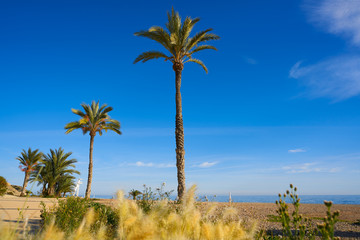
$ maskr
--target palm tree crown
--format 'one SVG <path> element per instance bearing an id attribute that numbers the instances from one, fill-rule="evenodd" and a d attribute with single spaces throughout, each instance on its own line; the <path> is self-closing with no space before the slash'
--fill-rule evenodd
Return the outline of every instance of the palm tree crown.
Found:
<path id="1" fill-rule="evenodd" d="M 19 168 L 23 171 L 27 173 L 28 172 L 34 171 L 35 167 L 39 162 L 42 158 L 43 154 L 37 149 L 33 151 L 29 147 L 28 151 L 23 150 L 20 157 L 19 155 L 16 159 L 20 161 L 20 165 Z"/>
<path id="2" fill-rule="evenodd" d="M 99 107 L 99 102 L 92 101 L 92 105 L 85 104 L 81 104 L 85 112 L 80 111 L 82 110 L 71 109 L 73 113 L 78 115 L 82 118 L 79 121 L 71 122 L 66 125 L 65 128 L 68 131 L 64 132 L 67 134 L 77 129 L 82 129 L 84 135 L 88 132 L 91 136 L 95 136 L 97 132 L 101 136 L 103 130 L 108 131 L 106 130 L 111 130 L 117 132 L 115 133 L 121 134 L 120 130 L 120 125 L 119 121 L 110 118 L 108 113 L 114 109 L 111 107 L 107 107 L 106 103 Z"/>
<path id="3" fill-rule="evenodd" d="M 69 159 L 72 153 L 72 152 L 65 153 L 63 149 L 59 148 L 54 150 L 50 149 L 50 153 L 44 156 L 42 163 L 43 168 L 42 172 L 43 172 L 42 178 L 44 178 L 44 182 L 48 184 L 48 190 L 47 195 L 59 195 L 64 191 L 58 188 L 63 184 L 64 181 L 71 181 L 75 178 L 71 174 L 80 174 L 79 171 L 75 170 L 75 165 L 73 164 L 78 161 L 75 159 Z"/>
<path id="4" fill-rule="evenodd" d="M 175 12 L 173 8 L 170 14 L 168 12 L 168 22 L 166 25 L 167 30 L 158 26 L 152 26 L 149 30 L 137 32 L 134 34 L 137 36 L 145 37 L 160 43 L 169 53 L 168 55 L 159 51 L 148 51 L 141 54 L 135 59 L 134 64 L 140 61 L 145 62 L 152 59 L 163 58 L 170 61 L 175 65 L 176 64 L 182 65 L 187 62 L 194 62 L 202 66 L 205 71 L 208 72 L 207 68 L 201 60 L 193 58 L 192 55 L 197 52 L 207 49 L 217 50 L 214 46 L 208 45 L 198 45 L 211 40 L 217 40 L 221 38 L 218 35 L 211 33 L 212 29 L 211 28 L 198 32 L 192 37 L 189 36 L 194 26 L 200 19 L 198 18 L 192 19 L 188 17 L 182 22 L 178 12 Z"/>

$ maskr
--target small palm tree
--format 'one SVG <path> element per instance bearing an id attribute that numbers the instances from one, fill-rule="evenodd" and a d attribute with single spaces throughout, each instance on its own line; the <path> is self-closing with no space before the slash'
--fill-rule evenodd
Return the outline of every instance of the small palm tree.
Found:
<path id="1" fill-rule="evenodd" d="M 49 172 L 49 168 L 52 167 L 48 165 L 44 165 L 44 161 L 42 159 L 41 163 L 36 166 L 34 171 L 30 174 L 29 182 L 35 182 L 35 180 L 38 184 L 36 185 L 39 186 L 42 184 L 42 196 L 47 196 L 47 185 L 48 187 L 47 176 L 50 171 Z"/>
<path id="2" fill-rule="evenodd" d="M 132 196 L 133 200 L 137 200 L 137 197 L 143 193 L 138 190 L 132 189 L 131 191 L 130 189 L 129 196 Z"/>
<path id="3" fill-rule="evenodd" d="M 85 104 L 81 104 L 84 110 L 84 113 L 80 110 L 72 109 L 73 113 L 80 116 L 81 118 L 79 121 L 71 122 L 66 125 L 65 128 L 68 131 L 64 132 L 67 134 L 71 132 L 76 129 L 81 129 L 84 135 L 89 132 L 90 138 L 89 162 L 87 186 L 85 196 L 86 198 L 90 198 L 92 178 L 93 166 L 93 148 L 94 138 L 98 132 L 101 137 L 104 130 L 107 132 L 107 130 L 111 130 L 117 133 L 117 134 L 121 134 L 119 121 L 110 118 L 108 113 L 114 109 L 111 107 L 107 107 L 106 103 L 99 107 L 99 102 L 92 101 L 92 105 Z"/>
<path id="4" fill-rule="evenodd" d="M 75 181 L 76 178 L 73 176 L 69 174 L 64 174 L 59 180 L 56 185 L 56 191 L 55 189 L 56 196 L 60 196 L 65 197 L 66 193 L 70 193 L 74 192 L 75 186 L 76 186 Z"/>
<path id="5" fill-rule="evenodd" d="M 54 150 L 50 149 L 50 153 L 44 156 L 42 163 L 43 164 L 44 178 L 47 184 L 47 195 L 52 196 L 57 195 L 55 196 L 60 196 L 61 192 L 56 190 L 61 182 L 66 181 L 65 178 L 67 176 L 73 179 L 72 174 L 80 174 L 80 172 L 74 169 L 75 167 L 74 163 L 78 161 L 75 159 L 69 159 L 72 153 L 72 152 L 65 153 L 63 149 L 59 148 Z"/>
<path id="6" fill-rule="evenodd" d="M 185 192 L 185 174 L 184 170 L 185 166 L 184 134 L 182 112 L 182 105 L 180 87 L 181 89 L 181 79 L 184 63 L 189 62 L 193 62 L 199 64 L 207 73 L 208 71 L 206 67 L 202 61 L 193 57 L 193 54 L 200 51 L 208 49 L 216 50 L 215 46 L 207 45 L 198 45 L 211 40 L 217 40 L 221 37 L 209 32 L 213 29 L 208 29 L 198 32 L 193 37 L 189 37 L 194 26 L 200 19 L 198 18 L 192 19 L 188 17 L 182 22 L 178 12 L 176 12 L 172 8 L 172 12 L 168 14 L 168 21 L 166 24 L 167 31 L 161 27 L 157 26 L 152 27 L 148 30 L 144 31 L 136 32 L 135 36 L 145 37 L 160 43 L 168 52 L 168 54 L 158 51 L 148 51 L 141 54 L 135 59 L 134 64 L 140 61 L 145 62 L 152 59 L 163 58 L 167 61 L 171 62 L 175 75 L 176 99 L 176 125 L 175 129 L 176 147 L 176 159 L 178 183 L 178 197 L 181 201 Z"/>
<path id="7" fill-rule="evenodd" d="M 25 196 L 26 194 L 26 189 L 31 172 L 33 172 L 38 164 L 39 164 L 42 158 L 43 154 L 37 149 L 33 151 L 29 147 L 28 151 L 23 150 L 20 157 L 19 155 L 16 159 L 20 161 L 20 163 L 19 167 L 25 174 L 22 191 L 20 196 Z"/>

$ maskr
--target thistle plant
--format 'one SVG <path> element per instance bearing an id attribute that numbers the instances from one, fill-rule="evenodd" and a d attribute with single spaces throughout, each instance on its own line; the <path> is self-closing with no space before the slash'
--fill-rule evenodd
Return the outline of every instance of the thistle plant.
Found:
<path id="1" fill-rule="evenodd" d="M 304 217 L 299 213 L 300 199 L 297 193 L 297 188 L 290 184 L 290 190 L 287 190 L 284 195 L 279 194 L 279 201 L 276 201 L 276 205 L 278 206 L 277 212 L 279 215 L 280 219 L 283 229 L 283 234 L 289 238 L 287 239 L 304 239 L 305 235 L 307 235 L 308 239 L 315 239 L 316 231 L 310 230 L 309 225 L 310 227 L 310 222 L 308 218 Z M 289 197 L 292 205 L 293 206 L 293 210 L 291 214 L 289 212 L 289 207 L 285 201 L 287 197 Z"/>
<path id="2" fill-rule="evenodd" d="M 276 201 L 276 205 L 278 206 L 277 212 L 283 229 L 283 237 L 286 239 L 296 240 L 305 239 L 314 239 L 320 232 L 321 236 L 321 239 L 327 240 L 332 239 L 338 239 L 334 237 L 334 224 L 338 221 L 339 213 L 338 211 L 331 213 L 332 202 L 324 201 L 324 203 L 327 208 L 327 216 L 323 219 L 323 223 L 317 225 L 317 228 L 312 227 L 311 220 L 299 213 L 300 199 L 297 193 L 297 188 L 290 184 L 290 190 L 287 190 L 284 195 L 279 194 L 279 201 Z M 291 204 L 293 208 L 293 212 L 289 213 L 289 206 L 286 202 L 286 197 L 290 198 Z"/>
<path id="3" fill-rule="evenodd" d="M 337 221 L 340 214 L 339 211 L 334 211 L 336 212 L 331 213 L 331 209 L 332 203 L 331 201 L 324 201 L 324 204 L 327 208 L 327 216 L 323 218 L 323 222 L 322 224 L 318 224 L 318 228 L 321 234 L 323 239 L 339 239 L 341 238 L 334 237 L 334 226 Z"/>

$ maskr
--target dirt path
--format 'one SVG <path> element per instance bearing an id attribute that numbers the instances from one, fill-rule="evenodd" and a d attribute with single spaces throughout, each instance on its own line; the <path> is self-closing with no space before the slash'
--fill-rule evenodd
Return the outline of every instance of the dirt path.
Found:
<path id="1" fill-rule="evenodd" d="M 41 219 L 40 216 L 42 207 L 41 207 L 40 203 L 43 202 L 49 207 L 54 205 L 58 201 L 55 199 L 33 197 L 26 198 L 22 197 L 17 197 L 9 195 L 4 195 L 6 196 L 0 197 L 0 217 L 3 223 L 8 223 L 20 230 L 24 229 L 24 225 L 27 221 L 26 228 L 34 231 L 39 228 Z"/>

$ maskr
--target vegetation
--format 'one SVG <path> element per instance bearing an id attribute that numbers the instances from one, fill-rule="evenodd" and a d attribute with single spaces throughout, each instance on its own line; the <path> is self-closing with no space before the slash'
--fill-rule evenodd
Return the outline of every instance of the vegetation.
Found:
<path id="1" fill-rule="evenodd" d="M 334 225 L 338 220 L 339 212 L 337 211 L 331 213 L 332 202 L 323 201 L 327 208 L 326 217 L 322 219 L 323 223 L 317 225 L 317 227 L 313 227 L 312 223 L 310 219 L 302 216 L 299 212 L 300 203 L 300 199 L 297 193 L 297 188 L 290 184 L 290 190 L 287 190 L 285 194 L 279 194 L 279 201 L 276 201 L 277 209 L 278 216 L 270 215 L 270 221 L 278 221 L 282 224 L 282 228 L 283 236 L 279 237 L 275 237 L 271 234 L 272 235 L 266 235 L 262 238 L 267 239 L 281 239 L 297 240 L 308 239 L 315 239 L 320 232 L 321 236 L 321 239 L 327 240 L 330 239 L 338 239 L 334 237 Z M 289 206 L 285 201 L 287 197 L 289 197 L 293 208 L 293 212 L 289 213 Z"/>
<path id="2" fill-rule="evenodd" d="M 89 132 L 90 138 L 89 162 L 87 186 L 85 196 L 86 198 L 90 198 L 91 190 L 92 177 L 93 167 L 93 150 L 94 138 L 98 132 L 100 137 L 105 129 L 106 133 L 108 129 L 117 133 L 117 134 L 121 134 L 120 129 L 120 125 L 119 121 L 109 118 L 111 117 L 107 114 L 114 109 L 112 107 L 108 107 L 104 103 L 100 108 L 98 102 L 93 101 L 91 105 L 85 104 L 81 104 L 85 112 L 80 111 L 82 110 L 71 109 L 74 114 L 78 115 L 82 118 L 78 121 L 68 123 L 65 127 L 67 134 L 77 129 L 81 129 L 84 135 Z"/>
<path id="3" fill-rule="evenodd" d="M 194 199 L 195 185 L 188 192 L 179 206 L 175 210 L 167 200 L 158 201 L 149 212 L 145 213 L 134 201 L 125 199 L 123 193 L 119 191 L 117 204 L 114 210 L 100 204 L 94 203 L 90 200 L 71 197 L 66 200 L 61 200 L 58 207 L 48 210 L 44 209 L 41 216 L 44 220 L 44 232 L 40 234 L 38 239 L 46 239 L 44 236 L 48 237 L 47 239 L 78 239 L 104 239 L 108 238 L 115 239 L 203 239 L 253 239 L 256 230 L 254 225 L 247 229 L 241 222 L 236 211 L 231 208 L 225 209 L 221 215 L 217 219 L 211 218 L 211 210 L 207 214 L 201 215 L 200 211 L 196 208 Z"/>
<path id="4" fill-rule="evenodd" d="M 38 165 L 42 158 L 43 154 L 37 149 L 33 151 L 29 147 L 28 151 L 23 150 L 20 157 L 19 155 L 16 159 L 20 161 L 20 165 L 19 167 L 25 174 L 23 185 L 20 196 L 25 196 L 26 194 L 26 189 L 30 176 L 30 175 L 35 169 L 37 165 Z"/>
<path id="5" fill-rule="evenodd" d="M 0 177 L 0 196 L 6 195 L 5 194 L 7 190 L 7 182 L 5 178 L 1 176 Z"/>
<path id="6" fill-rule="evenodd" d="M 50 153 L 43 156 L 43 160 L 41 162 L 37 167 L 31 176 L 31 181 L 38 181 L 38 185 L 43 184 L 42 193 L 43 196 L 54 196 L 59 197 L 64 195 L 69 192 L 73 192 L 73 188 L 76 186 L 74 182 L 75 178 L 72 174 L 80 174 L 75 168 L 76 159 L 69 159 L 72 153 L 72 152 L 65 153 L 63 149 L 59 148 L 54 150 L 50 149 Z"/>
<path id="7" fill-rule="evenodd" d="M 271 221 L 281 222 L 284 234 L 276 236 L 270 232 L 258 231 L 255 224 L 248 223 L 244 225 L 236 209 L 231 207 L 217 208 L 215 204 L 200 205 L 195 203 L 195 186 L 191 187 L 180 204 L 168 200 L 172 191 L 166 192 L 163 184 L 160 188 L 156 188 L 156 192 L 152 192 L 151 188 L 144 186 L 144 195 L 149 203 L 150 208 L 144 209 L 140 202 L 126 199 L 123 193 L 119 191 L 117 203 L 110 207 L 85 198 L 71 197 L 59 201 L 58 205 L 49 209 L 42 203 L 43 209 L 41 215 L 43 222 L 43 230 L 36 235 L 20 235 L 15 231 L 0 225 L 0 239 L 12 240 L 17 239 L 109 239 L 198 239 L 287 239 L 337 239 L 334 235 L 334 225 L 338 220 L 339 212 L 331 212 L 332 202 L 323 202 L 327 208 L 326 217 L 322 219 L 323 223 L 314 228 L 309 219 L 305 218 L 299 213 L 300 201 L 297 194 L 297 189 L 290 185 L 291 190 L 280 196 L 277 202 L 277 216 L 270 214 Z M 286 204 L 286 198 L 290 197 L 291 205 Z M 292 212 L 288 211 L 292 206 Z"/>
<path id="8" fill-rule="evenodd" d="M 133 200 L 137 200 L 140 195 L 143 193 L 138 190 L 133 189 L 129 191 L 129 197 L 132 197 Z"/>
<path id="9" fill-rule="evenodd" d="M 216 48 L 210 45 L 198 45 L 211 40 L 218 40 L 219 36 L 209 32 L 213 29 L 208 29 L 198 32 L 192 38 L 190 35 L 194 26 L 200 19 L 198 18 L 192 19 L 188 17 L 182 22 L 178 12 L 176 12 L 172 8 L 172 12 L 168 14 L 168 21 L 166 24 L 166 30 L 163 28 L 158 26 L 154 26 L 149 29 L 144 31 L 136 32 L 134 36 L 146 37 L 159 43 L 169 52 L 166 54 L 159 51 L 148 51 L 141 54 L 135 59 L 134 64 L 140 61 L 145 62 L 154 59 L 163 58 L 167 61 L 171 61 L 175 76 L 176 98 L 176 125 L 175 129 L 176 147 L 176 160 L 178 183 L 178 197 L 181 201 L 185 192 L 185 171 L 184 173 L 185 163 L 184 136 L 182 110 L 182 104 L 180 88 L 181 88 L 181 79 L 184 63 L 189 62 L 193 62 L 201 65 L 206 72 L 208 72 L 207 68 L 201 60 L 193 58 L 193 54 L 200 51 L 208 49 L 216 50 Z"/>
<path id="10" fill-rule="evenodd" d="M 151 187 L 147 187 L 145 184 L 143 185 L 144 189 L 139 200 L 137 202 L 138 206 L 146 213 L 150 212 L 150 210 L 158 203 L 156 202 L 167 200 L 165 201 L 170 201 L 170 196 L 173 191 L 174 190 L 166 191 L 164 190 L 165 184 L 164 182 L 158 189 L 157 187 L 155 192 L 152 191 Z"/>
<path id="11" fill-rule="evenodd" d="M 95 218 L 90 227 L 91 232 L 95 234 L 99 230 L 101 226 L 107 226 L 107 235 L 110 237 L 114 237 L 116 232 L 116 228 L 118 224 L 118 217 L 115 211 L 110 207 L 102 204 L 96 203 L 91 200 L 85 198 L 73 197 L 69 197 L 64 200 L 59 200 L 59 204 L 51 209 L 46 209 L 45 203 L 42 203 L 42 207 L 43 207 L 41 215 L 42 220 L 45 227 L 51 226 L 53 223 L 58 228 L 65 232 L 67 236 L 74 232 L 75 230 L 79 228 L 87 212 L 93 207 L 94 213 L 94 218 Z"/>

